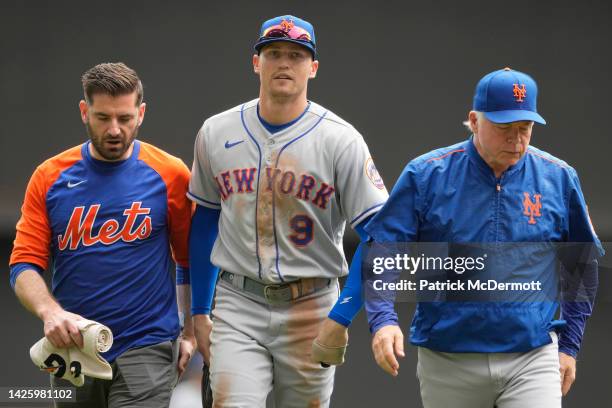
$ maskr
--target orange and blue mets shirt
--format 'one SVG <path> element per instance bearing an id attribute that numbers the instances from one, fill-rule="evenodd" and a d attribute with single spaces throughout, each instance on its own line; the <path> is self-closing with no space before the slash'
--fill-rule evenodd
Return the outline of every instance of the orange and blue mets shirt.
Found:
<path id="1" fill-rule="evenodd" d="M 151 345 L 176 338 L 180 331 L 175 287 L 169 267 L 172 256 L 177 266 L 177 283 L 188 283 L 188 239 L 192 206 L 186 196 L 190 173 L 182 161 L 147 143 L 135 141 L 132 157 L 120 162 L 103 162 L 90 157 L 89 142 L 68 150 L 46 161 L 35 170 L 28 185 L 11 257 L 11 282 L 13 286 L 19 273 L 27 269 L 34 269 L 41 273 L 51 264 L 53 294 L 63 308 L 111 327 L 114 335 L 114 346 L 103 356 L 110 362 L 129 348 Z"/>

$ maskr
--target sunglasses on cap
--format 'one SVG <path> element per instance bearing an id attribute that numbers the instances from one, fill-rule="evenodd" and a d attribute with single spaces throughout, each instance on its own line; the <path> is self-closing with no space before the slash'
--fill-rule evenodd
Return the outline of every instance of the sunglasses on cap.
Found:
<path id="1" fill-rule="evenodd" d="M 262 35 L 259 40 L 260 41 L 267 39 L 278 38 L 286 38 L 295 40 L 308 42 L 312 42 L 311 36 L 308 31 L 300 27 L 295 26 L 292 22 L 283 21 L 282 23 L 278 25 L 272 26 L 266 29 Z"/>

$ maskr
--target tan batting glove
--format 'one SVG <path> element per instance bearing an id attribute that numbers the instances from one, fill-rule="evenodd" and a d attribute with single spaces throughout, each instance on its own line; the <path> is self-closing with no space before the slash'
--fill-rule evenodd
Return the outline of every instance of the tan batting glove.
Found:
<path id="1" fill-rule="evenodd" d="M 344 358 L 347 346 L 342 346 L 332 347 L 321 344 L 315 339 L 312 346 L 312 350 L 313 360 L 320 363 L 322 367 L 326 368 L 332 365 L 339 365 L 343 364 L 345 360 Z"/>
<path id="2" fill-rule="evenodd" d="M 328 367 L 331 365 L 340 365 L 344 363 L 344 358 L 348 342 L 348 329 L 331 319 L 326 318 L 321 327 L 319 334 L 312 344 L 312 360 L 324 367 Z"/>

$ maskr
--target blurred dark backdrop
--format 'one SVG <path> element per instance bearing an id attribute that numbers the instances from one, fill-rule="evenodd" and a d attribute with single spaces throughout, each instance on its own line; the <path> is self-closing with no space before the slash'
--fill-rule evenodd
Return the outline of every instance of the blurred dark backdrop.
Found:
<path id="1" fill-rule="evenodd" d="M 46 380 L 30 363 L 27 350 L 42 334 L 40 322 L 21 308 L 8 285 L 8 255 L 26 184 L 33 169 L 45 159 L 87 139 L 76 106 L 82 95 L 79 75 L 99 62 L 123 61 L 138 71 L 144 83 L 147 114 L 139 136 L 191 163 L 194 135 L 206 117 L 258 96 L 258 81 L 251 68 L 252 47 L 262 20 L 288 12 L 309 19 L 315 26 L 321 64 L 318 78 L 310 83 L 309 97 L 352 123 L 365 137 L 379 169 L 390 189 L 405 164 L 412 158 L 431 149 L 456 142 L 468 136 L 461 124 L 470 108 L 474 85 L 483 74 L 507 66 L 532 74 L 540 86 L 539 110 L 549 123 L 534 130 L 533 144 L 567 161 L 578 170 L 594 223 L 602 240 L 610 240 L 612 229 L 610 209 L 610 119 L 612 6 L 606 1 L 387 1 L 213 2 L 109 1 L 94 3 L 67 0 L 54 2 L 8 1 L 0 2 L 0 148 L 0 244 L 5 282 L 0 288 L 2 334 L 0 348 L 6 369 L 0 370 L 0 386 L 44 385 Z M 415 352 L 410 346 L 398 379 L 387 377 L 375 366 L 369 350 L 369 336 L 363 314 L 353 325 L 348 363 L 338 370 L 333 407 L 420 407 L 415 368 Z M 589 325 L 578 367 L 578 379 L 564 407 L 607 406 L 609 378 L 612 304 L 609 297 L 599 301 Z M 408 304 L 399 311 L 404 327 L 408 326 L 413 308 Z M 605 289 L 611 284 L 607 274 L 600 279 Z M 349 235 L 348 250 L 354 245 L 353 235 Z"/>

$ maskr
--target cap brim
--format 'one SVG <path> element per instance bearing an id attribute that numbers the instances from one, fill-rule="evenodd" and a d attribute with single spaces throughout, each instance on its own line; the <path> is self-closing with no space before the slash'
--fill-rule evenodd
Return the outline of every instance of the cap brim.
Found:
<path id="1" fill-rule="evenodd" d="M 288 42 L 294 43 L 302 46 L 308 49 L 313 55 L 313 57 L 316 57 L 316 50 L 312 43 L 304 41 L 297 40 L 289 38 L 267 38 L 257 42 L 254 46 L 254 51 L 259 52 L 262 47 L 273 42 L 283 41 Z"/>
<path id="2" fill-rule="evenodd" d="M 543 117 L 536 112 L 525 110 L 504 110 L 506 111 L 484 112 L 485 117 L 492 122 L 497 123 L 508 123 L 520 121 L 532 121 L 543 125 L 547 124 Z"/>

